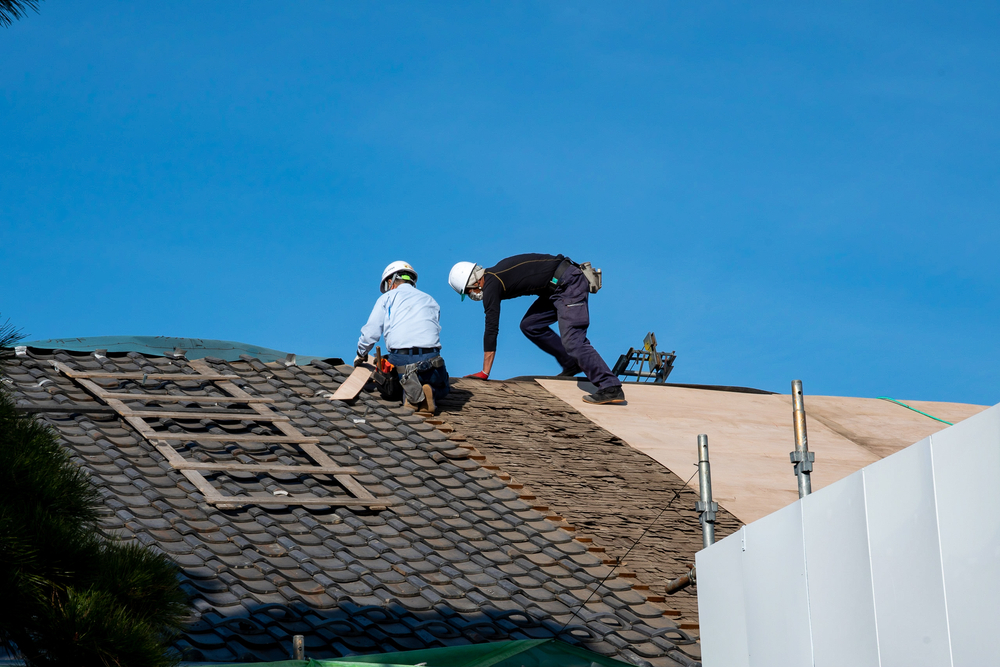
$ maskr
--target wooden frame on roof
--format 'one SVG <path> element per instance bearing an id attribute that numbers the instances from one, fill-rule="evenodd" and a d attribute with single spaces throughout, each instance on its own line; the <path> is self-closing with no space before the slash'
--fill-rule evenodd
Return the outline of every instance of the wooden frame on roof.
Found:
<path id="1" fill-rule="evenodd" d="M 319 438 L 305 435 L 292 425 L 289 417 L 277 413 L 263 403 L 272 403 L 274 399 L 252 396 L 231 382 L 241 376 L 215 373 L 205 360 L 192 360 L 187 363 L 196 373 L 157 374 L 92 372 L 78 371 L 58 361 L 51 361 L 55 368 L 112 408 L 161 453 L 172 467 L 180 472 L 198 489 L 208 503 L 219 506 L 266 505 L 343 506 L 384 507 L 398 502 L 392 498 L 377 498 L 352 476 L 364 473 L 360 469 L 338 465 L 319 446 Z M 328 475 L 349 493 L 350 497 L 326 497 L 307 495 L 274 495 L 255 493 L 238 496 L 224 495 L 206 479 L 201 471 L 235 471 L 267 474 Z M 173 446 L 172 442 L 247 442 L 296 444 L 316 465 L 310 466 L 200 462 L 187 461 Z M 250 420 L 271 423 L 281 434 L 267 435 L 192 433 L 176 433 L 156 431 L 144 420 L 151 417 L 206 419 L 236 421 Z M 106 391 L 90 378 L 125 380 L 155 379 L 205 383 L 212 382 L 225 396 L 198 396 L 118 393 Z M 152 409 L 134 410 L 125 404 L 125 400 L 212 403 L 219 404 L 219 411 L 203 413 Z M 227 412 L 223 404 L 248 405 L 253 411 Z"/>

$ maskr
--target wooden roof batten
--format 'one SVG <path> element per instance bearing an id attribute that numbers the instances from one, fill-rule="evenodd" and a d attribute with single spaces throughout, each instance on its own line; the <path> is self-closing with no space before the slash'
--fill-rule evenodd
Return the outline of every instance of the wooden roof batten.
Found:
<path id="1" fill-rule="evenodd" d="M 319 447 L 319 438 L 305 435 L 292 425 L 288 417 L 275 412 L 265 404 L 275 402 L 269 398 L 252 396 L 231 381 L 241 376 L 216 373 L 203 359 L 186 361 L 196 373 L 166 373 L 160 374 L 89 372 L 76 370 L 59 361 L 50 362 L 56 369 L 113 409 L 151 444 L 171 466 L 185 476 L 204 497 L 206 502 L 223 508 L 251 505 L 350 506 L 377 509 L 396 504 L 395 498 L 377 498 L 353 477 L 366 472 L 356 468 L 340 466 Z M 350 496 L 278 495 L 258 493 L 236 496 L 224 495 L 205 478 L 202 471 L 234 471 L 267 474 L 327 475 L 332 477 Z M 316 465 L 311 466 L 202 462 L 187 461 L 170 442 L 200 442 L 251 442 L 296 444 Z M 177 433 L 155 431 L 144 419 L 152 417 L 227 420 L 238 421 L 250 419 L 270 423 L 282 434 L 268 436 L 239 434 Z M 91 378 L 114 380 L 165 380 L 187 382 L 211 383 L 227 396 L 197 396 L 119 393 L 106 391 Z M 220 404 L 216 412 L 208 412 L 150 409 L 135 410 L 124 403 L 130 401 L 198 402 Z M 222 404 L 248 405 L 252 413 L 245 410 L 227 410 Z"/>

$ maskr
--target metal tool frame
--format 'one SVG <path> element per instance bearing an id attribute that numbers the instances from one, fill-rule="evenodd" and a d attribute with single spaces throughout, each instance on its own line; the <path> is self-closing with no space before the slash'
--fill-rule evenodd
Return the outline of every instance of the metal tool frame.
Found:
<path id="1" fill-rule="evenodd" d="M 664 384 L 673 369 L 673 365 L 676 358 L 676 351 L 668 353 L 658 351 L 655 333 L 650 332 L 645 336 L 643 349 L 630 348 L 626 354 L 621 355 L 611 371 L 622 379 L 634 377 L 636 383 L 643 383 Z"/>

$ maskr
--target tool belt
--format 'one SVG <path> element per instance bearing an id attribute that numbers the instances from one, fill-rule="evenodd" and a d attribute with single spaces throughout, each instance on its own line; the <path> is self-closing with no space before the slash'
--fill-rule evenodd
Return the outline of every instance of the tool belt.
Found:
<path id="1" fill-rule="evenodd" d="M 391 401 L 398 401 L 402 399 L 403 394 L 403 390 L 397 369 L 393 364 L 389 363 L 387 359 L 378 354 L 376 359 L 375 368 L 370 379 L 375 383 L 380 395 L 384 400 Z"/>
<path id="2" fill-rule="evenodd" d="M 583 274 L 589 285 L 589 293 L 595 294 L 602 288 L 602 270 L 598 268 L 593 268 L 590 262 L 585 262 L 579 265 L 566 257 L 557 267 L 553 275 L 552 282 L 553 289 L 558 283 L 567 269 L 571 266 L 578 268 Z"/>
<path id="3" fill-rule="evenodd" d="M 419 373 L 435 368 L 441 368 L 446 364 L 442 356 L 437 356 L 430 359 L 398 367 L 402 392 L 410 403 L 416 404 L 424 399 L 422 384 L 419 377 Z"/>

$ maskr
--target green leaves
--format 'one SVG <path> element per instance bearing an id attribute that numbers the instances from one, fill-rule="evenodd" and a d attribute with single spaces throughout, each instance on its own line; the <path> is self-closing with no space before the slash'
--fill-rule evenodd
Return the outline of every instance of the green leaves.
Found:
<path id="1" fill-rule="evenodd" d="M 27 15 L 27 10 L 30 9 L 38 12 L 38 0 L 0 0 L 0 25 L 9 26 L 14 19 L 20 19 Z"/>
<path id="2" fill-rule="evenodd" d="M 187 613 L 187 600 L 179 585 L 177 567 L 164 556 L 140 546 L 102 536 L 98 525 L 100 496 L 48 427 L 31 417 L 16 413 L 12 399 L 0 390 L 0 600 L 0 646 L 19 649 L 30 666 L 65 664 L 110 666 L 125 665 L 169 666 L 177 660 L 167 649 Z"/>

